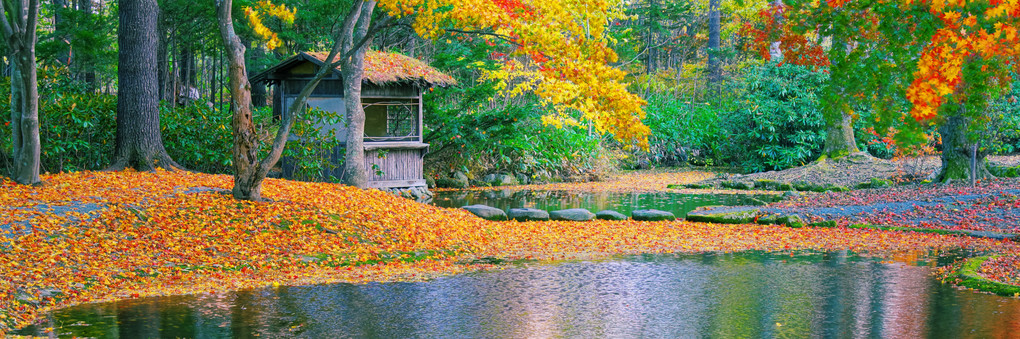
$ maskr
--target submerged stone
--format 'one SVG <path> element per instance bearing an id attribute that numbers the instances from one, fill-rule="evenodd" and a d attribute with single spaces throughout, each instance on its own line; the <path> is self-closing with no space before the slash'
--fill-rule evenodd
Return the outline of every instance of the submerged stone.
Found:
<path id="1" fill-rule="evenodd" d="M 543 210 L 531 208 L 513 208 L 507 211 L 507 217 L 514 220 L 519 221 L 546 221 L 550 219 L 550 214 Z"/>
<path id="2" fill-rule="evenodd" d="M 512 175 L 499 173 L 497 174 L 490 174 L 485 176 L 482 181 L 487 183 L 492 186 L 503 186 L 518 185 L 519 183 L 516 177 Z"/>
<path id="3" fill-rule="evenodd" d="M 687 214 L 686 219 L 690 221 L 720 223 L 730 224 L 753 223 L 759 212 L 759 207 L 751 206 L 710 206 L 706 207 L 701 207 Z"/>
<path id="4" fill-rule="evenodd" d="M 554 211 L 549 214 L 552 220 L 579 221 L 588 221 L 593 219 L 596 215 L 586 209 L 576 208 L 574 209 L 566 209 L 562 210 Z"/>
<path id="5" fill-rule="evenodd" d="M 500 209 L 484 205 L 470 205 L 462 207 L 462 208 L 472 213 L 481 218 L 488 220 L 499 221 L 503 221 L 508 220 L 506 213 Z"/>
<path id="6" fill-rule="evenodd" d="M 627 220 L 628 218 L 627 216 L 618 212 L 611 210 L 603 210 L 595 213 L 595 218 L 602 220 Z"/>
<path id="7" fill-rule="evenodd" d="M 632 212 L 632 216 L 634 220 L 641 221 L 669 221 L 677 219 L 674 214 L 670 212 L 651 209 L 647 209 L 645 210 L 636 210 Z"/>

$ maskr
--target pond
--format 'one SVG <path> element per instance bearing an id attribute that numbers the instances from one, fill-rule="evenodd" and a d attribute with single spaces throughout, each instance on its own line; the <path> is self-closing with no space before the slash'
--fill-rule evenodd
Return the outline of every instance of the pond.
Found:
<path id="1" fill-rule="evenodd" d="M 318 338 L 353 337 L 407 338 L 618 337 L 658 337 L 681 338 L 704 337 L 1008 337 L 1020 332 L 1020 300 L 959 290 L 932 277 L 932 262 L 887 263 L 838 252 L 795 256 L 754 253 L 690 255 L 631 256 L 602 261 L 567 262 L 519 267 L 446 277 L 427 282 L 318 285 L 259 289 L 212 295 L 158 297 L 79 306 L 55 312 L 41 327 L 56 327 L 61 336 L 141 338 L 154 337 L 295 337 Z M 37 328 L 26 328 L 20 334 L 39 333 Z"/>
<path id="2" fill-rule="evenodd" d="M 702 194 L 657 193 L 602 193 L 554 191 L 470 190 L 436 192 L 432 202 L 435 206 L 456 208 L 476 204 L 482 204 L 505 210 L 526 207 L 550 211 L 573 208 L 584 208 L 594 212 L 609 209 L 628 215 L 634 210 L 647 209 L 654 209 L 672 212 L 677 218 L 682 218 L 698 207 L 721 205 L 729 206 L 744 205 L 761 205 L 781 200 L 780 195 Z"/>

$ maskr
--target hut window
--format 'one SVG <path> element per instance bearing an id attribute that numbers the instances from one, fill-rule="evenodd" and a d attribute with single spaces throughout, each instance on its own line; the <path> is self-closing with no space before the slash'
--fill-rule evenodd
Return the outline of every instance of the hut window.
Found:
<path id="1" fill-rule="evenodd" d="M 366 117 L 365 124 L 365 141 L 417 141 L 419 137 L 419 108 L 417 100 L 409 99 L 391 99 L 381 100 L 365 99 L 363 103 Z"/>

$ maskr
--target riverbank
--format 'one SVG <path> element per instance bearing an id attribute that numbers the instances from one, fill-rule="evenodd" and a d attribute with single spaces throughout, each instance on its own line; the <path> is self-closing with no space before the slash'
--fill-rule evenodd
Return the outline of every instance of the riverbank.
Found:
<path id="1" fill-rule="evenodd" d="M 46 311 L 81 303 L 174 294 L 211 293 L 264 286 L 348 282 L 421 280 L 461 272 L 500 268 L 493 263 L 518 260 L 591 259 L 623 254 L 729 252 L 755 250 L 775 252 L 847 250 L 885 258 L 964 249 L 979 253 L 1017 253 L 1013 243 L 977 238 L 843 228 L 791 228 L 761 225 L 720 225 L 681 221 L 667 222 L 612 221 L 523 223 L 482 221 L 466 211 L 424 205 L 374 190 L 360 190 L 337 184 L 309 183 L 267 179 L 262 195 L 271 201 L 253 203 L 236 201 L 230 196 L 231 176 L 159 171 L 150 173 L 126 172 L 84 172 L 44 176 L 45 187 L 28 187 L 0 181 L 0 253 L 0 333 L 27 324 Z"/>

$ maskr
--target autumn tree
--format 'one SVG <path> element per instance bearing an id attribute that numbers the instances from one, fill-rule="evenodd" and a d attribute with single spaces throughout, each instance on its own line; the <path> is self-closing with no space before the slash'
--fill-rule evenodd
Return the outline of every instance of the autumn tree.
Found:
<path id="1" fill-rule="evenodd" d="M 355 1 L 334 31 L 333 44 L 326 63 L 288 109 L 267 156 L 258 161 L 258 145 L 251 122 L 250 107 L 250 84 L 247 79 L 243 57 L 245 49 L 234 31 L 230 0 L 218 2 L 218 16 L 221 33 L 228 48 L 234 115 L 235 150 L 235 197 L 242 199 L 258 199 L 261 183 L 268 171 L 279 158 L 294 118 L 303 108 L 307 97 L 322 78 L 336 67 L 340 67 L 348 128 L 346 144 L 345 182 L 356 187 L 366 187 L 369 178 L 364 165 L 363 143 L 365 115 L 361 102 L 361 88 L 364 69 L 364 56 L 374 37 L 386 27 L 408 25 L 421 37 L 433 38 L 444 32 L 473 35 L 483 42 L 498 39 L 512 42 L 517 48 L 502 69 L 488 73 L 486 78 L 500 82 L 500 88 L 507 91 L 535 91 L 552 112 L 543 119 L 545 123 L 559 126 L 587 122 L 596 132 L 609 133 L 624 143 L 640 146 L 647 145 L 648 128 L 641 123 L 643 100 L 626 91 L 622 72 L 608 65 L 616 60 L 616 54 L 608 47 L 605 32 L 609 21 L 623 16 L 621 2 L 584 2 L 580 3 L 500 1 L 441 1 L 433 2 L 411 1 Z M 263 36 L 272 36 L 265 27 L 259 27 L 258 10 L 247 9 L 249 20 Z M 280 13 L 281 9 L 267 2 L 259 2 L 267 13 Z"/>
<path id="2" fill-rule="evenodd" d="M 11 124 L 14 163 L 11 177 L 20 184 L 35 184 L 40 182 L 40 157 L 41 149 L 39 133 L 38 103 L 39 97 L 38 92 L 37 71 L 35 47 L 37 40 L 38 0 L 20 0 L 16 1 L 0 1 L 0 24 L 12 65 L 11 70 Z"/>
<path id="3" fill-rule="evenodd" d="M 118 34 L 119 55 L 118 60 L 118 94 L 117 131 L 113 162 L 109 169 L 118 170 L 130 167 L 140 170 L 151 170 L 157 168 L 181 168 L 167 153 L 162 141 L 159 114 L 159 86 L 157 76 L 157 18 L 159 10 L 156 0 L 122 0 L 119 5 L 120 27 Z"/>
<path id="4" fill-rule="evenodd" d="M 909 115 L 920 126 L 938 126 L 942 141 L 942 166 L 936 179 L 943 181 L 980 178 L 990 176 L 983 161 L 987 153 L 980 148 L 981 131 L 992 119 L 987 114 L 989 103 L 1001 96 L 1011 84 L 1010 72 L 1016 72 L 1020 63 L 1020 3 L 996 0 L 969 0 L 877 1 L 831 0 L 822 4 L 805 2 L 804 7 L 832 14 L 827 23 L 836 27 L 844 17 L 857 18 L 854 30 L 846 29 L 844 36 L 847 40 L 834 40 L 834 45 L 841 44 L 850 56 L 859 55 L 861 64 L 888 71 L 888 75 L 870 77 L 871 82 L 855 79 L 848 84 L 866 83 L 872 88 L 880 88 L 886 84 L 902 82 L 906 101 L 910 102 Z M 886 109 L 885 120 L 895 120 L 902 113 Z M 866 49 L 857 43 L 869 43 Z M 853 78 L 861 75 L 854 71 Z"/>
<path id="5" fill-rule="evenodd" d="M 269 171 L 276 163 L 282 154 L 295 114 L 285 114 L 267 156 L 259 159 L 260 146 L 252 115 L 251 89 L 245 59 L 246 48 L 234 29 L 232 0 L 219 0 L 216 5 L 217 20 L 228 58 L 232 114 L 232 125 L 234 140 L 232 151 L 234 170 L 234 186 L 231 192 L 235 198 L 246 200 L 261 200 L 261 186 Z M 264 3 L 262 10 L 273 12 L 279 16 L 285 16 L 292 20 L 292 14 L 285 7 Z M 303 107 L 307 98 L 314 86 L 309 83 L 291 107 Z M 262 31 L 264 36 L 268 30 L 257 19 L 260 13 L 251 8 L 245 8 L 257 26 L 256 31 Z M 317 84 L 331 68 L 323 67 L 311 83 Z M 330 56 L 335 56 L 336 47 Z"/>
<path id="6" fill-rule="evenodd" d="M 975 132 L 988 123 L 987 111 L 991 102 L 1009 90 L 1012 83 L 1010 73 L 1020 71 L 1020 3 L 1013 1 L 985 1 L 961 0 L 957 1 L 933 1 L 925 4 L 940 20 L 941 24 L 925 45 L 916 69 L 913 74 L 914 79 L 907 91 L 907 97 L 913 105 L 910 113 L 918 122 L 938 124 L 943 143 L 942 166 L 937 180 L 944 181 L 967 179 L 978 179 L 991 176 L 984 163 L 987 153 L 980 149 L 981 134 Z"/>
<path id="7" fill-rule="evenodd" d="M 791 63 L 830 73 L 830 80 L 821 90 L 820 108 L 826 123 L 826 137 L 821 159 L 831 158 L 837 159 L 860 151 L 856 144 L 853 128 L 853 114 L 851 110 L 851 102 L 855 94 L 851 86 L 870 70 L 861 69 L 861 59 L 867 53 L 865 48 L 855 48 L 862 36 L 855 34 L 867 30 L 859 28 L 856 14 L 849 11 L 820 13 L 816 7 L 803 7 L 806 3 L 791 1 L 789 5 L 777 0 L 768 8 L 760 12 L 761 24 L 757 25 L 748 24 L 744 28 L 744 33 L 751 36 L 750 49 L 757 51 L 763 59 L 779 63 Z M 823 37 L 833 42 L 825 49 L 820 42 Z"/>

